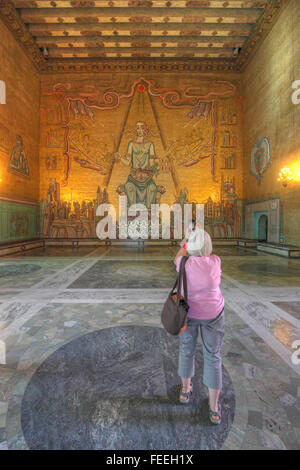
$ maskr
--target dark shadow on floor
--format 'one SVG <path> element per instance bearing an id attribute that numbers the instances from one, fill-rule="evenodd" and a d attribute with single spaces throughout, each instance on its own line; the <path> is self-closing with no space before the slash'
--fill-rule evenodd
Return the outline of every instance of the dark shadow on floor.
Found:
<path id="1" fill-rule="evenodd" d="M 177 450 L 212 449 L 219 449 L 227 438 L 234 418 L 235 402 L 233 386 L 228 372 L 223 367 L 223 389 L 221 397 L 222 423 L 216 427 L 208 421 L 207 389 L 201 384 L 202 376 L 202 353 L 199 345 L 196 354 L 196 374 L 193 380 L 194 390 L 190 403 L 186 405 L 179 404 L 180 379 L 177 374 L 178 346 L 178 338 L 167 335 L 163 328 L 133 325 L 99 330 L 76 339 L 60 348 L 49 357 L 34 374 L 26 389 L 22 404 L 21 422 L 25 439 L 30 449 L 152 449 L 156 450 L 171 449 Z"/>

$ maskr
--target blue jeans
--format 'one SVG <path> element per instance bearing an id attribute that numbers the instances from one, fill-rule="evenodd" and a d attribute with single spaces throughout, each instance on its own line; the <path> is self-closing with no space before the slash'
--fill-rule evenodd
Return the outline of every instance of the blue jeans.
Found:
<path id="1" fill-rule="evenodd" d="M 200 320 L 188 317 L 186 330 L 179 335 L 180 343 L 178 373 L 181 378 L 189 378 L 193 377 L 195 372 L 194 359 L 196 349 L 199 327 L 201 333 L 204 364 L 203 373 L 203 383 L 209 388 L 218 390 L 222 388 L 222 361 L 220 352 L 223 340 L 224 332 L 225 317 L 224 310 L 215 318 L 211 320 Z"/>

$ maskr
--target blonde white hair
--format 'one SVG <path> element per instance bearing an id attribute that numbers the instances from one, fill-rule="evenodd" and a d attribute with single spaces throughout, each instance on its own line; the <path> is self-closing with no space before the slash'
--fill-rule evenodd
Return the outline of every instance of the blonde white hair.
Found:
<path id="1" fill-rule="evenodd" d="M 186 248 L 189 255 L 194 256 L 209 256 L 212 252 L 212 241 L 210 235 L 205 231 L 201 229 L 197 228 L 191 232 L 188 239 Z"/>

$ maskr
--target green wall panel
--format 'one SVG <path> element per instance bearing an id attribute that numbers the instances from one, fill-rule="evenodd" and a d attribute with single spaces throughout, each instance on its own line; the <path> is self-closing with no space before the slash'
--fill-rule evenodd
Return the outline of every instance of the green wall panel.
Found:
<path id="1" fill-rule="evenodd" d="M 39 237 L 39 207 L 20 203 L 0 201 L 0 242 L 20 240 Z"/>

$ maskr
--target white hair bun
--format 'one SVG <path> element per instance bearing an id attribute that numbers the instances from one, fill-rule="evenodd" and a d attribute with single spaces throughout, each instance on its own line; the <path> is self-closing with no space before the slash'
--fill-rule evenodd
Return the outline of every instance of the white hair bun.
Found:
<path id="1" fill-rule="evenodd" d="M 193 230 L 189 236 L 187 243 L 187 251 L 189 255 L 196 256 L 209 256 L 212 252 L 212 243 L 210 235 L 205 231 L 201 229 L 197 228 Z"/>

